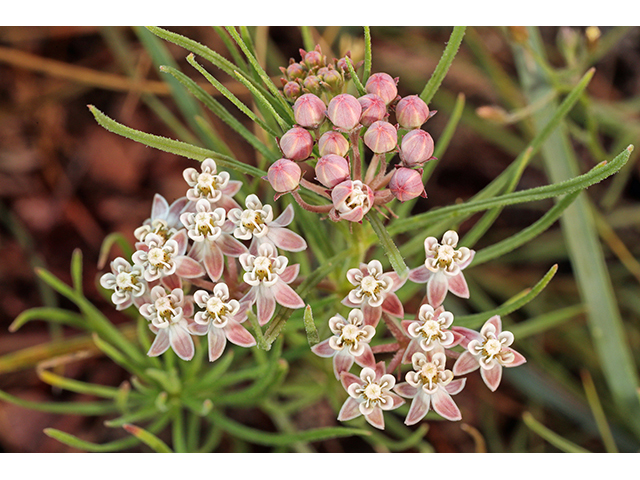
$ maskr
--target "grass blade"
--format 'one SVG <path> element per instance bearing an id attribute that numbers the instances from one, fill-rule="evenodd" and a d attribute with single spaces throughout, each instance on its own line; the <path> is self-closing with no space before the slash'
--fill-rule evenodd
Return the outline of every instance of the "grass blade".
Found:
<path id="1" fill-rule="evenodd" d="M 419 96 L 425 103 L 429 104 L 434 95 L 438 90 L 452 63 L 462 42 L 465 33 L 466 27 L 462 26 L 455 26 L 441 58 L 432 75 Z"/>

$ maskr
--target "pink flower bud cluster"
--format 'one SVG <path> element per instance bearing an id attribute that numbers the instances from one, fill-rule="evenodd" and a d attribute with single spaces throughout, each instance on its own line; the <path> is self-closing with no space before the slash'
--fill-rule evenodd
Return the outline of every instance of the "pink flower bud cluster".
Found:
<path id="1" fill-rule="evenodd" d="M 291 309 L 303 308 L 304 302 L 289 285 L 298 275 L 298 265 L 288 265 L 288 258 L 278 253 L 278 249 L 293 252 L 305 250 L 308 246 L 301 236 L 286 228 L 294 218 L 293 206 L 289 205 L 280 216 L 274 219 L 272 206 L 261 203 L 255 195 L 248 195 L 244 210 L 233 198 L 242 186 L 242 182 L 230 180 L 228 172 L 218 172 L 214 159 L 205 159 L 199 170 L 189 167 L 182 174 L 188 186 L 187 194 L 170 205 L 159 193 L 154 198 L 151 215 L 134 233 L 137 240 L 131 262 L 119 256 L 111 262 L 111 272 L 102 275 L 100 282 L 105 289 L 113 291 L 111 298 L 119 311 L 134 305 L 149 322 L 149 327 L 156 336 L 148 352 L 148 356 L 159 356 L 171 347 L 182 360 L 192 360 L 195 349 L 192 335 L 208 335 L 209 360 L 214 361 L 221 356 L 228 341 L 243 347 L 252 347 L 257 342 L 242 324 L 255 306 L 259 324 L 264 325 L 272 318 L 277 303 Z M 301 175 L 299 166 L 291 160 L 283 159 L 274 164 L 277 178 Z M 300 132 L 294 130 L 286 141 L 289 148 L 300 152 Z M 240 270 L 245 269 L 238 280 L 233 278 Z M 226 283 L 219 282 L 223 275 Z"/>
<path id="2" fill-rule="evenodd" d="M 325 94 L 334 95 L 342 90 L 345 83 L 350 77 L 345 57 L 349 57 L 349 53 L 340 59 L 335 59 L 329 62 L 318 44 L 314 50 L 307 52 L 300 48 L 301 61 L 297 62 L 291 58 L 287 67 L 280 67 L 282 74 L 281 80 L 285 97 L 292 102 L 296 100 L 305 93 L 312 93 L 319 96 Z"/>

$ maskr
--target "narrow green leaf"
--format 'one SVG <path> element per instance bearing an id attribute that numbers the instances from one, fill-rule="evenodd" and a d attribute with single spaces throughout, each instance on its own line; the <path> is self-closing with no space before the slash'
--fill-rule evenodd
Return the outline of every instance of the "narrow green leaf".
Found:
<path id="1" fill-rule="evenodd" d="M 79 295 L 83 295 L 82 282 L 82 253 L 80 249 L 75 249 L 73 252 L 71 262 L 71 271 L 72 283 L 75 290 Z"/>
<path id="2" fill-rule="evenodd" d="M 109 427 L 121 427 L 125 424 L 130 423 L 143 421 L 158 415 L 160 413 L 154 404 L 153 406 L 148 406 L 127 414 L 121 416 L 114 419 L 105 421 L 104 424 Z"/>
<path id="3" fill-rule="evenodd" d="M 92 395 L 104 398 L 116 398 L 119 394 L 119 389 L 114 387 L 88 383 L 69 378 L 63 377 L 43 368 L 39 368 L 37 371 L 38 377 L 44 382 L 52 386 L 78 393 Z"/>
<path id="4" fill-rule="evenodd" d="M 455 57 L 462 42 L 466 28 L 463 26 L 455 26 L 453 30 L 442 56 L 432 75 L 419 96 L 425 103 L 429 104 L 434 95 L 439 88 L 451 65 Z"/>
<path id="5" fill-rule="evenodd" d="M 123 234 L 118 232 L 113 232 L 105 237 L 102 243 L 100 250 L 98 264 L 98 269 L 101 270 L 106 266 L 111 249 L 115 243 L 120 247 L 125 258 L 130 258 L 134 252 L 133 248 Z"/>
<path id="6" fill-rule="evenodd" d="M 225 29 L 219 26 L 213 26 L 212 28 L 214 29 L 224 44 L 233 59 L 235 63 L 235 69 L 238 69 L 245 73 L 248 73 L 247 63 L 246 62 L 239 51 L 236 44 L 229 36 Z"/>
<path id="7" fill-rule="evenodd" d="M 160 439 L 152 433 L 140 427 L 130 424 L 126 424 L 122 426 L 126 431 L 144 443 L 156 452 L 161 453 L 173 453 L 173 451 Z"/>
<path id="8" fill-rule="evenodd" d="M 558 202 L 538 220 L 529 226 L 508 238 L 484 248 L 476 253 L 472 262 L 473 266 L 479 265 L 500 257 L 505 254 L 512 251 L 530 241 L 548 229 L 559 218 L 569 205 L 571 205 L 580 193 L 580 191 L 576 191 L 564 197 Z"/>
<path id="9" fill-rule="evenodd" d="M 27 409 L 51 413 L 72 415 L 95 416 L 108 414 L 117 411 L 117 408 L 113 402 L 39 402 L 24 400 L 0 390 L 0 399 Z"/>
<path id="10" fill-rule="evenodd" d="M 287 130 L 292 126 L 292 122 L 288 122 L 279 115 L 269 101 L 244 77 L 242 73 L 238 71 L 234 71 L 235 78 L 237 78 L 252 94 L 257 103 L 263 108 L 268 111 L 280 126 L 283 132 Z"/>
<path id="11" fill-rule="evenodd" d="M 215 88 L 232 103 L 253 122 L 257 124 L 270 135 L 274 137 L 278 136 L 278 132 L 274 130 L 260 118 L 246 105 L 242 102 L 221 83 L 214 77 L 196 61 L 194 56 L 192 54 L 187 57 L 187 61 L 203 75 L 209 82 Z M 235 76 L 233 72 L 230 75 Z"/>
<path id="12" fill-rule="evenodd" d="M 403 279 L 407 278 L 409 273 L 409 269 L 405 263 L 401 254 L 388 231 L 384 226 L 378 214 L 374 212 L 369 212 L 366 216 L 370 223 L 379 240 L 380 244 L 388 258 L 391 265 L 395 272 Z"/>
<path id="13" fill-rule="evenodd" d="M 171 67 L 163 66 L 159 70 L 170 74 L 180 81 L 192 94 L 196 98 L 199 100 L 221 120 L 227 124 L 247 141 L 255 149 L 268 159 L 273 160 L 277 159 L 276 155 L 268 149 L 266 145 L 260 140 L 238 120 L 226 110 L 227 109 L 195 82 L 183 73 Z"/>
<path id="14" fill-rule="evenodd" d="M 230 419 L 221 413 L 214 410 L 210 415 L 213 424 L 217 425 L 229 433 L 234 436 L 255 444 L 270 446 L 287 446 L 295 442 L 315 442 L 330 439 L 342 438 L 356 435 L 363 436 L 367 436 L 371 434 L 368 430 L 344 427 L 334 427 L 313 429 L 295 433 L 287 434 L 271 433 L 245 426 Z"/>
<path id="15" fill-rule="evenodd" d="M 303 319 L 309 345 L 313 346 L 319 343 L 319 337 L 317 329 L 314 320 L 311 305 L 307 305 L 305 309 Z"/>
<path id="16" fill-rule="evenodd" d="M 359 95 L 362 96 L 367 93 L 364 85 L 363 85 L 356 72 L 350 57 L 345 57 L 347 67 L 351 76 L 351 79 L 353 82 Z"/>
<path id="17" fill-rule="evenodd" d="M 521 339 L 540 333 L 547 331 L 575 318 L 579 315 L 584 314 L 586 310 L 584 305 L 580 304 L 561 309 L 538 316 L 516 324 L 509 327 L 509 331 L 513 333 L 516 338 Z"/>
<path id="18" fill-rule="evenodd" d="M 46 307 L 36 307 L 31 309 L 23 311 L 12 323 L 9 327 L 9 332 L 14 332 L 30 321 L 34 320 L 38 320 L 67 325 L 79 329 L 85 329 L 89 328 L 82 316 L 68 310 L 58 308 Z"/>
<path id="19" fill-rule="evenodd" d="M 307 51 L 312 51 L 315 47 L 315 43 L 311 32 L 311 28 L 308 26 L 300 26 L 300 30 L 301 32 L 304 49 Z"/>
<path id="20" fill-rule="evenodd" d="M 372 64 L 372 55 L 371 34 L 369 26 L 364 26 L 364 66 L 362 82 L 366 83 L 371 74 Z"/>
<path id="21" fill-rule="evenodd" d="M 99 124 L 109 131 L 143 144 L 164 151 L 185 157 L 201 161 L 207 158 L 211 158 L 215 160 L 218 166 L 256 177 L 266 176 L 266 172 L 250 165 L 242 163 L 237 160 L 210 150 L 163 137 L 139 131 L 123 125 L 108 117 L 92 105 L 88 105 L 89 109 L 96 119 Z"/>
<path id="22" fill-rule="evenodd" d="M 476 328 L 482 325 L 486 320 L 495 315 L 499 315 L 503 316 L 517 310 L 531 301 L 546 287 L 558 270 L 558 266 L 554 265 L 533 288 L 525 290 L 500 306 L 492 310 L 477 314 L 462 316 L 456 318 L 456 325 L 463 326 L 469 328 Z"/>
<path id="23" fill-rule="evenodd" d="M 625 165 L 634 147 L 630 146 L 609 162 L 601 162 L 585 174 L 574 177 L 568 180 L 562 181 L 544 186 L 519 191 L 493 198 L 444 207 L 408 218 L 395 221 L 388 229 L 391 236 L 414 229 L 423 228 L 445 218 L 454 218 L 499 206 L 505 206 L 534 201 L 560 196 L 584 189 L 609 177 Z"/>
<path id="24" fill-rule="evenodd" d="M 592 412 L 596 421 L 597 426 L 606 449 L 608 453 L 619 453 L 617 446 L 607 421 L 606 415 L 604 411 L 590 373 L 586 370 L 582 370 L 581 375 L 586 396 Z"/>
<path id="25" fill-rule="evenodd" d="M 567 453 L 589 453 L 588 451 L 561 436 L 544 426 L 533 417 L 530 412 L 525 412 L 522 416 L 523 420 L 528 427 L 547 441 L 560 450 Z"/>

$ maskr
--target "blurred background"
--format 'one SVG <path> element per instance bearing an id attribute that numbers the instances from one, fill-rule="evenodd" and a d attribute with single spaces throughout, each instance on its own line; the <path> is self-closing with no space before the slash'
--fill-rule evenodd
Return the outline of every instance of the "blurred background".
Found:
<path id="1" fill-rule="evenodd" d="M 83 400 L 83 395 L 53 390 L 37 378 L 34 366 L 54 353 L 89 350 L 88 359 L 65 366 L 65 376 L 108 385 L 120 385 L 126 373 L 94 350 L 91 338 L 33 321 L 14 334 L 7 330 L 14 318 L 26 309 L 40 305 L 72 307 L 37 280 L 32 268 L 43 266 L 68 283 L 71 254 L 78 247 L 84 254 L 85 293 L 115 324 L 125 320 L 96 289 L 100 248 L 106 235 L 118 231 L 133 241 L 133 231 L 149 215 L 153 196 L 157 191 L 171 202 L 185 193 L 182 171 L 194 161 L 151 149 L 106 131 L 96 123 L 86 105 L 91 104 L 118 122 L 143 131 L 175 138 L 171 125 L 184 124 L 183 138 L 199 142 L 170 95 L 171 91 L 136 29 L 120 27 L 0 27 L 0 389 L 27 400 Z M 560 269 L 548 288 L 531 305 L 509 317 L 509 323 L 565 308 L 565 317 L 546 330 L 530 333 L 520 350 L 530 360 L 519 375 L 507 375 L 499 390 L 491 395 L 478 376 L 470 378 L 463 395 L 457 397 L 466 426 L 433 421 L 426 438 L 440 452 L 502 451 L 559 451 L 527 427 L 521 417 L 525 411 L 570 441 L 590 451 L 612 451 L 608 431 L 620 451 L 639 451 L 640 437 L 627 428 L 624 411 L 618 410 L 595 348 L 561 230 L 557 224 L 533 242 L 482 268 L 481 288 L 472 268 L 468 277 L 478 311 L 489 309 L 537 282 L 554 263 Z M 624 324 L 624 337 L 637 365 L 640 348 L 640 179 L 636 152 L 640 146 L 640 28 L 600 28 L 598 36 L 582 27 L 542 27 L 539 31 L 548 63 L 568 85 L 573 85 L 591 65 L 597 69 L 585 95 L 569 116 L 565 127 L 582 173 L 634 143 L 637 150 L 620 173 L 588 190 L 616 301 Z M 415 212 L 468 199 L 504 170 L 524 148 L 532 136 L 532 117 L 549 106 L 543 102 L 530 107 L 518 74 L 513 45 L 528 35 L 521 28 L 468 28 L 461 49 L 430 107 L 439 113 L 425 126 L 437 143 L 461 93 L 465 102 L 459 125 L 426 186 L 429 198 L 417 204 Z M 373 72 L 384 71 L 398 78 L 401 96 L 420 92 L 438 62 L 452 29 L 445 27 L 372 27 Z M 42 434 L 44 427 L 55 427 L 94 442 L 110 441 L 115 434 L 97 418 L 37 412 L 0 401 L 0 452 L 60 452 L 73 450 Z M 279 66 L 286 66 L 290 57 L 300 61 L 301 33 L 296 27 L 251 28 L 259 57 L 279 85 Z M 547 201 L 507 208 L 475 249 L 491 244 L 529 226 L 554 204 Z M 327 57 L 338 58 L 350 50 L 352 58 L 361 61 L 364 49 L 361 28 L 326 27 L 312 30 Z M 222 134 L 235 158 L 255 164 L 255 152 L 207 111 L 207 120 Z M 166 27 L 227 55 L 225 45 L 215 31 L 208 27 Z M 540 158 L 533 158 L 517 189 L 531 188 L 551 182 Z M 179 68 L 213 94 L 217 94 L 185 60 L 188 51 L 163 41 Z M 319 445 L 319 451 L 368 451 L 362 440 L 347 438 Z M 312 411 L 322 425 L 335 425 L 335 412 L 321 404 Z M 218 78 L 244 101 L 250 98 L 241 85 L 221 73 Z M 463 233 L 473 225 L 477 216 L 460 226 Z M 233 106 L 222 97 L 216 97 L 233 112 Z"/>

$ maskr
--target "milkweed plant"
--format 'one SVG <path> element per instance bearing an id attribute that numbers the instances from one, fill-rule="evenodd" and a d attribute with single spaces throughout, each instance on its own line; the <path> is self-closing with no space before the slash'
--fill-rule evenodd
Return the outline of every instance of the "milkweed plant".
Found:
<path id="1" fill-rule="evenodd" d="M 303 50 L 272 79 L 257 59 L 248 29 L 218 29 L 232 52 L 233 61 L 184 36 L 153 26 L 139 33 L 160 51 L 165 40 L 189 50 L 188 63 L 256 127 L 251 130 L 194 80 L 169 62 L 160 68 L 176 84 L 224 122 L 255 150 L 257 161 L 235 157 L 200 123 L 206 147 L 135 130 L 88 106 L 98 123 L 108 130 L 151 147 L 192 159 L 182 176 L 184 195 L 179 198 L 149 197 L 149 215 L 133 233 L 133 246 L 118 232 L 108 236 L 103 247 L 103 270 L 97 282 L 126 322 L 116 327 L 84 296 L 81 288 L 82 258 L 78 251 L 72 259 L 73 286 L 68 286 L 43 269 L 39 277 L 78 306 L 80 313 L 40 309 L 26 311 L 14 322 L 13 329 L 36 317 L 91 332 L 98 348 L 131 375 L 121 387 L 92 385 L 60 376 L 52 369 L 41 368 L 41 378 L 55 386 L 102 397 L 104 401 L 57 405 L 58 411 L 110 416 L 105 425 L 123 428 L 132 435 L 98 445 L 53 428 L 44 432 L 62 442 L 87 451 L 122 451 L 141 442 L 158 452 L 215 451 L 224 437 L 281 450 L 304 451 L 310 443 L 345 437 L 423 450 L 425 427 L 437 421 L 461 422 L 466 414 L 458 405 L 469 377 L 478 376 L 491 393 L 501 387 L 504 369 L 517 369 L 527 361 L 518 350 L 518 340 L 502 319 L 535 298 L 553 278 L 557 265 L 521 295 L 492 310 L 465 315 L 453 314 L 473 294 L 464 273 L 524 245 L 548 228 L 574 200 L 580 191 L 620 170 L 632 148 L 584 174 L 537 188 L 515 191 L 523 168 L 581 95 L 594 71 L 589 71 L 566 95 L 555 114 L 528 147 L 484 190 L 468 201 L 429 209 L 429 177 L 437 163 L 446 162 L 445 150 L 459 117 L 452 115 L 441 138 L 435 138 L 428 125 L 436 112 L 429 105 L 457 52 L 466 29 L 456 26 L 437 66 L 421 92 L 399 96 L 402 80 L 391 72 L 373 71 L 370 29 L 364 28 L 364 58 L 328 58 L 319 47 Z M 561 200 L 532 226 L 476 252 L 473 247 L 504 206 L 554 197 Z M 239 99 L 200 60 L 239 81 L 252 97 L 253 105 Z M 242 412 L 257 409 L 269 415 L 273 427 L 265 429 L 244 423 Z M 333 425 L 314 421 L 319 401 L 333 408 Z M 459 230 L 461 222 L 479 212 L 487 212 L 465 237 Z M 293 412 L 305 416 L 304 428 L 291 422 Z M 117 244 L 123 254 L 110 253 Z"/>

